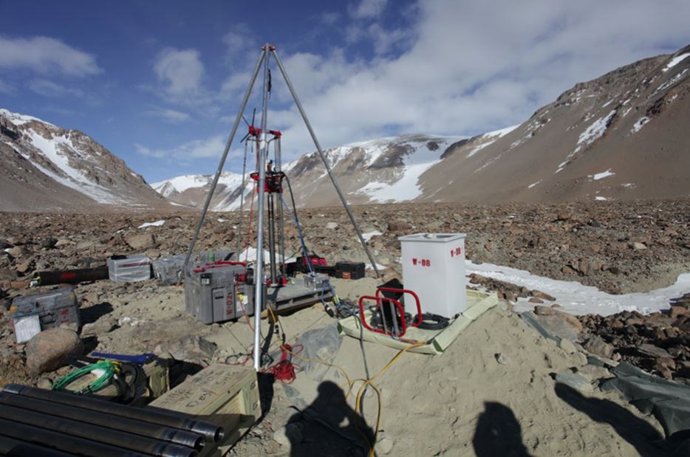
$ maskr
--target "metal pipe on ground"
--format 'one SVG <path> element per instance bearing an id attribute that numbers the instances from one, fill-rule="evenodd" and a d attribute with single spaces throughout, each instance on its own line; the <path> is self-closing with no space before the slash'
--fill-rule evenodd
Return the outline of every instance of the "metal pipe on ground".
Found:
<path id="1" fill-rule="evenodd" d="M 219 442 L 224 436 L 223 428 L 214 424 L 197 420 L 192 416 L 181 413 L 154 407 L 139 408 L 122 405 L 95 398 L 68 393 L 51 391 L 15 384 L 8 384 L 3 388 L 2 392 L 28 397 L 105 413 L 186 430 L 203 435 L 211 442 Z"/>
<path id="2" fill-rule="evenodd" d="M 40 286 L 60 284 L 77 284 L 81 282 L 103 280 L 109 278 L 108 268 L 106 264 L 98 267 L 81 269 L 54 271 L 42 271 L 37 273 L 37 276 Z"/>
<path id="3" fill-rule="evenodd" d="M 29 443 L 16 439 L 0 435 L 0 456 L 23 457 L 72 457 L 73 454 Z"/>
<path id="4" fill-rule="evenodd" d="M 119 447 L 141 453 L 164 457 L 194 457 L 198 455 L 195 449 L 108 428 L 79 421 L 23 409 L 12 406 L 4 405 L 0 410 L 0 418 L 26 425 L 54 431 L 69 436 L 92 440 L 101 443 Z"/>
<path id="5" fill-rule="evenodd" d="M 176 428 L 168 427 L 139 420 L 117 416 L 97 411 L 84 409 L 68 405 L 55 403 L 28 397 L 0 392 L 0 405 L 6 405 L 78 421 L 85 421 L 91 424 L 107 428 L 135 434 L 200 450 L 204 445 L 205 437 L 193 432 Z"/>
<path id="6" fill-rule="evenodd" d="M 11 421 L 0 419 L 0 439 L 6 437 L 36 445 L 48 446 L 60 451 L 84 456 L 113 457 L 146 457 L 146 454 L 139 453 L 122 448 L 68 435 L 61 433 Z"/>

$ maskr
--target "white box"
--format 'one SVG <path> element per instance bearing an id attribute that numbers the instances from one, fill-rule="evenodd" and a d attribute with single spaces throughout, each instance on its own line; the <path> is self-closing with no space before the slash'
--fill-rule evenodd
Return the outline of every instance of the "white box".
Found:
<path id="1" fill-rule="evenodd" d="M 466 307 L 465 249 L 464 242 L 466 235 L 461 233 L 421 233 L 400 237 L 403 269 L 403 281 L 404 288 L 414 291 L 420 298 L 422 313 L 431 313 L 446 317 L 451 318 L 465 311 Z M 405 299 L 405 311 L 413 314 L 416 312 L 414 301 L 407 293 Z"/>
<path id="2" fill-rule="evenodd" d="M 148 280 L 152 278 L 151 265 L 151 261 L 146 255 L 134 255 L 123 258 L 109 258 L 107 262 L 109 274 L 109 279 L 112 281 L 131 282 Z"/>

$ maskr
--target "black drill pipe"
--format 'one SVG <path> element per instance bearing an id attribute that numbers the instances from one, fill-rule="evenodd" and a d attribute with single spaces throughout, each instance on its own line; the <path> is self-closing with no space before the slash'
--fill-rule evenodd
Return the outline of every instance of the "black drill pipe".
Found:
<path id="1" fill-rule="evenodd" d="M 63 452 L 58 450 L 29 443 L 16 439 L 0 435 L 0 456 L 23 457 L 73 457 L 73 454 Z"/>
<path id="2" fill-rule="evenodd" d="M 56 271 L 42 271 L 37 273 L 38 281 L 41 286 L 60 284 L 77 284 L 81 282 L 103 280 L 109 278 L 108 268 L 107 265 L 92 268 L 79 269 Z"/>
<path id="3" fill-rule="evenodd" d="M 0 418 L 24 424 L 28 426 L 34 426 L 58 432 L 63 434 L 96 441 L 102 443 L 124 448 L 133 451 L 163 457 L 194 457 L 198 455 L 195 449 L 149 438 L 83 422 L 41 413 L 5 405 L 0 410 Z"/>
<path id="4" fill-rule="evenodd" d="M 54 448 L 60 451 L 83 456 L 106 457 L 147 457 L 146 455 L 122 448 L 84 439 L 50 430 L 11 421 L 0 419 L 0 439 L 7 437 L 33 444 L 47 446 Z"/>
<path id="5" fill-rule="evenodd" d="M 224 436 L 223 428 L 214 424 L 197 420 L 191 415 L 154 407 L 139 408 L 122 405 L 91 397 L 78 395 L 72 393 L 51 391 L 15 384 L 7 384 L 2 391 L 12 394 L 19 395 L 96 411 L 143 421 L 190 431 L 203 435 L 212 442 L 219 442 Z"/>
<path id="6" fill-rule="evenodd" d="M 203 447 L 205 438 L 201 435 L 188 431 L 159 425 L 134 419 L 116 416 L 98 411 L 88 410 L 68 405 L 59 404 L 28 397 L 0 392 L 0 405 L 7 405 L 73 420 L 86 422 L 107 428 L 135 434 L 184 446 L 194 448 L 198 450 Z"/>

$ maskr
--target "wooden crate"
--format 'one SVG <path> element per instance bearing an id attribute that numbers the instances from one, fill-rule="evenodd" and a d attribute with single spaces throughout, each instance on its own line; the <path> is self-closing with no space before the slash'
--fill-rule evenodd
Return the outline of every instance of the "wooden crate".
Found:
<path id="1" fill-rule="evenodd" d="M 260 417 L 261 413 L 257 376 L 254 368 L 219 364 L 212 364 L 149 404 L 153 406 L 194 415 L 200 419 L 224 427 L 225 437 L 218 447 L 206 446 L 199 456 L 224 455 L 228 450 Z"/>

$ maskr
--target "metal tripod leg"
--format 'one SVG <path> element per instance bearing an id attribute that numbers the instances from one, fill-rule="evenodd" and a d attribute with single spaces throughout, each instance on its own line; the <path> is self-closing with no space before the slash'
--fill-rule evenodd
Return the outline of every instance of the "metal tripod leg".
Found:
<path id="1" fill-rule="evenodd" d="M 190 245 L 185 259 L 184 268 L 185 275 L 187 275 L 190 260 L 201 229 L 203 225 L 212 197 L 214 193 L 225 163 L 228 154 L 241 120 L 263 61 L 267 58 L 266 51 L 264 48 L 259 58 L 244 96 L 239 110 L 226 143 L 223 153 L 202 211 L 202 213 L 195 230 L 192 241 Z"/>

